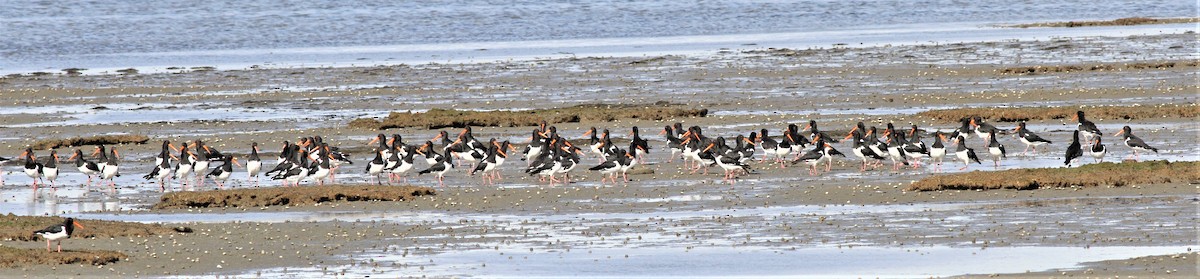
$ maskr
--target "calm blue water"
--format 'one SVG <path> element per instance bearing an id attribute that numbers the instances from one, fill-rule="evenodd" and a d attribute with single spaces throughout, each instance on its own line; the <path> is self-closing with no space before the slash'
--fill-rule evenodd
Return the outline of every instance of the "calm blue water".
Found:
<path id="1" fill-rule="evenodd" d="M 601 0 L 579 1 L 380 1 L 172 0 L 168 1 L 0 1 L 0 72 L 62 69 L 68 67 L 100 67 L 285 64 L 368 64 L 389 61 L 449 61 L 571 54 L 648 53 L 688 50 L 714 50 L 718 47 L 771 43 L 776 36 L 763 34 L 802 34 L 854 43 L 861 32 L 892 33 L 921 32 L 926 35 L 897 37 L 882 43 L 927 41 L 964 32 L 968 34 L 996 23 L 1006 23 L 1119 18 L 1133 16 L 1170 17 L 1195 16 L 1195 1 L 1163 0 L 1128 1 L 1114 0 L 1056 1 L 873 0 L 842 1 L 824 0 L 780 1 L 623 1 Z M 810 45 L 828 43 L 789 40 Z"/>

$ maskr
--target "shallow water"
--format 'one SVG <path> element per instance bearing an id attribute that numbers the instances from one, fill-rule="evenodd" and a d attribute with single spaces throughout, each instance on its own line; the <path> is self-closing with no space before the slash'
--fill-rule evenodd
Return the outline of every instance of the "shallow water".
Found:
<path id="1" fill-rule="evenodd" d="M 275 268 L 251 272 L 242 275 L 260 274 L 264 276 L 363 276 L 396 275 L 455 276 L 509 278 L 612 278 L 619 271 L 637 271 L 635 278 L 679 277 L 684 278 L 848 278 L 852 277 L 895 278 L 935 277 L 968 274 L 1014 273 L 1062 268 L 1078 267 L 1079 263 L 1186 252 L 1195 247 L 1098 247 L 1088 248 L 1066 247 L 1000 247 L 983 249 L 975 248 L 934 246 L 930 247 L 890 248 L 860 247 L 856 248 L 762 249 L 742 247 L 703 247 L 684 249 L 604 248 L 529 252 L 521 249 L 477 250 L 451 252 L 431 257 L 368 254 L 355 258 L 362 264 L 341 266 Z"/>
<path id="2" fill-rule="evenodd" d="M 747 46 L 828 47 L 838 44 L 898 44 L 935 41 L 952 42 L 1015 38 L 1047 38 L 1055 36 L 1037 29 L 995 29 L 992 24 L 1120 18 L 1137 16 L 1160 17 L 1193 16 L 1194 2 L 1157 0 L 1130 5 L 1125 1 L 1017 2 L 985 2 L 938 0 L 906 1 L 728 1 L 697 3 L 669 1 L 542 1 L 492 2 L 456 1 L 429 3 L 374 1 L 345 5 L 337 1 L 310 1 L 284 4 L 273 1 L 161 1 L 138 3 L 94 1 L 68 4 L 18 1 L 0 3 L 0 36 L 11 39 L 0 41 L 0 73 L 43 71 L 55 72 L 70 67 L 88 68 L 90 73 L 131 67 L 164 72 L 168 66 L 217 66 L 223 69 L 260 65 L 268 67 L 331 66 L 440 62 L 464 62 L 551 57 L 661 54 L 743 48 Z M 1151 33 L 1160 28 L 1119 28 L 1132 33 L 1102 28 L 1079 28 L 1071 31 L 1081 36 Z"/>

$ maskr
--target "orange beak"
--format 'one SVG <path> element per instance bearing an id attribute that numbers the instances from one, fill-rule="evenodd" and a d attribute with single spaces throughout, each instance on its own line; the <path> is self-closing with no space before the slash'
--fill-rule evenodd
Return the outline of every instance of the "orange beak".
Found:
<path id="1" fill-rule="evenodd" d="M 851 136 L 858 130 L 857 127 L 858 126 L 856 126 L 852 128 L 852 129 L 848 134 L 843 140 L 849 139 L 853 137 Z"/>
<path id="2" fill-rule="evenodd" d="M 76 153 L 74 154 L 68 158 L 68 160 L 72 160 L 77 157 L 78 157 L 78 154 L 80 153 Z"/>
<path id="3" fill-rule="evenodd" d="M 179 150 L 179 148 L 175 147 L 172 143 L 168 143 L 168 147 L 169 147 L 174 151 L 178 152 Z"/>
<path id="4" fill-rule="evenodd" d="M 91 156 L 95 156 L 95 155 L 99 154 L 100 150 L 98 146 L 96 149 L 95 147 L 93 154 L 92 152 Z M 25 154 L 21 155 L 24 156 L 24 155 Z"/>
<path id="5" fill-rule="evenodd" d="M 873 134 L 875 132 L 873 131 L 868 131 L 866 134 L 866 136 L 869 136 Z"/>
<path id="6" fill-rule="evenodd" d="M 431 141 L 435 141 L 439 139 L 441 139 L 443 134 L 441 133 L 439 133 L 439 134 L 430 140 Z"/>
<path id="7" fill-rule="evenodd" d="M 668 132 L 666 131 L 668 130 L 664 129 L 657 135 L 664 135 Z"/>
<path id="8" fill-rule="evenodd" d="M 113 155 L 118 157 L 120 156 L 118 151 L 114 148 L 115 149 L 111 149 L 111 150 L 113 154 Z"/>
<path id="9" fill-rule="evenodd" d="M 586 133 L 582 135 L 585 136 L 585 137 L 591 135 L 593 130 L 589 130 L 585 132 Z"/>
<path id="10" fill-rule="evenodd" d="M 715 146 L 715 143 L 711 143 L 701 152 L 706 152 Z"/>
<path id="11" fill-rule="evenodd" d="M 1121 130 L 1116 134 L 1113 136 L 1119 136 L 1124 133 L 1124 130 L 1123 129 Z"/>
<path id="12" fill-rule="evenodd" d="M 1077 114 L 1073 116 L 1072 115 L 1072 119 L 1073 121 L 1078 120 L 1078 116 Z"/>
<path id="13" fill-rule="evenodd" d="M 231 162 L 236 165 L 236 166 L 241 167 L 241 166 L 236 158 L 232 158 Z"/>
<path id="14" fill-rule="evenodd" d="M 750 144 L 755 144 L 754 142 L 748 139 L 744 138 L 743 137 L 743 141 Z"/>
<path id="15" fill-rule="evenodd" d="M 72 222 L 75 227 L 82 228 L 86 228 L 83 226 L 78 222 L 74 220 Z"/>
<path id="16" fill-rule="evenodd" d="M 975 123 L 977 122 L 972 118 L 970 121 L 970 125 L 975 126 L 979 126 Z"/>
<path id="17" fill-rule="evenodd" d="M 1021 127 L 1019 126 L 1018 126 L 1012 131 L 1014 132 L 1016 132 L 1020 131 Z"/>
<path id="18" fill-rule="evenodd" d="M 378 137 L 375 137 L 373 138 L 369 141 L 367 145 L 372 145 L 374 143 L 379 141 Z"/>
<path id="19" fill-rule="evenodd" d="M 802 130 L 802 131 L 807 130 L 809 130 L 811 128 L 811 124 L 809 124 L 803 129 Z"/>

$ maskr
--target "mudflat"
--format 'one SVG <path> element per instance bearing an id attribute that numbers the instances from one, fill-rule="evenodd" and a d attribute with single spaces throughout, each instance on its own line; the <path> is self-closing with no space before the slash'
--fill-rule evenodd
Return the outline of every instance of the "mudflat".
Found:
<path id="1" fill-rule="evenodd" d="M 731 138 L 766 129 L 777 139 L 787 125 L 817 120 L 821 130 L 840 139 L 859 121 L 881 128 L 892 122 L 903 132 L 915 124 L 927 145 L 933 144 L 932 132 L 957 129 L 957 120 L 921 115 L 928 111 L 958 108 L 1069 108 L 1086 111 L 1108 107 L 1148 107 L 1195 108 L 1200 86 L 1195 85 L 1197 34 L 1153 35 L 857 48 L 728 50 L 711 56 L 597 57 L 470 64 L 429 64 L 372 67 L 216 70 L 110 75 L 27 75 L 0 77 L 0 154 L 12 158 L 37 141 L 124 134 L 148 136 L 148 144 L 112 145 L 122 153 L 121 173 L 114 186 L 82 186 L 86 180 L 65 160 L 56 189 L 30 189 L 19 159 L 5 163 L 4 204 L 16 213 L 185 225 L 194 233 L 67 239 L 63 248 L 118 251 L 129 257 L 100 268 L 89 265 L 39 265 L 19 268 L 24 275 L 89 277 L 255 275 L 536 276 L 601 275 L 613 267 L 659 276 L 688 276 L 690 270 L 716 276 L 741 274 L 736 267 L 754 267 L 765 276 L 802 274 L 931 276 L 1004 273 L 1013 276 L 1102 275 L 1134 261 L 1145 268 L 1120 268 L 1120 274 L 1150 276 L 1196 276 L 1178 257 L 1194 260 L 1198 181 L 1033 189 L 905 191 L 913 182 L 935 175 L 929 165 L 891 170 L 891 162 L 863 171 L 847 140 L 832 145 L 849 156 L 835 158 L 830 171 L 812 177 L 805 166 L 752 161 L 752 172 L 730 183 L 722 180 L 719 167 L 695 172 L 667 153 L 659 130 L 675 122 L 704 127 L 705 135 Z M 588 127 L 609 128 L 615 141 L 626 144 L 635 125 L 652 144 L 642 174 L 632 174 L 630 183 L 600 184 L 599 174 L 580 168 L 571 173 L 572 183 L 551 187 L 523 173 L 518 149 L 502 168 L 499 185 L 485 185 L 464 166 L 447 174 L 447 187 L 436 187 L 436 178 L 411 174 L 403 184 L 434 187 L 437 194 L 404 201 L 333 202 L 293 206 L 149 209 L 163 195 L 156 183 L 139 177 L 150 171 L 160 141 L 202 140 L 224 153 L 245 158 L 252 142 L 260 143 L 265 166 L 272 167 L 282 141 L 317 135 L 353 155 L 354 164 L 340 167 L 338 184 L 374 184 L 363 172 L 372 156 L 367 142 L 378 133 L 402 135 L 406 143 L 420 145 L 440 131 L 414 127 L 379 130 L 349 125 L 357 118 L 384 120 L 390 113 L 450 109 L 472 111 L 553 109 L 583 104 L 648 105 L 662 102 L 690 109 L 708 109 L 705 115 L 650 120 L 630 118 L 552 124 L 566 138 L 579 139 Z M 1149 113 L 1130 118 L 1094 117 L 1109 151 L 1104 161 L 1119 162 L 1133 153 L 1114 134 L 1125 125 L 1160 152 L 1140 155 L 1141 160 L 1200 161 L 1197 117 Z M 1062 157 L 1076 124 L 1068 117 L 1030 117 L 1027 128 L 1054 143 L 1019 156 L 1025 145 L 1006 132 L 998 136 L 1010 154 L 995 168 L 981 138 L 969 136 L 965 143 L 979 153 L 985 164 L 965 164 L 947 157 L 942 172 L 968 174 L 1010 169 L 1063 167 Z M 1008 266 L 966 264 L 959 269 L 928 264 L 948 259 L 1015 255 L 1050 257 L 1073 253 L 1091 264 L 1069 261 L 1018 262 Z M 522 148 L 534 126 L 473 127 L 476 138 L 510 140 Z M 238 168 L 227 188 L 279 187 L 268 178 L 256 185 Z M 5 247 L 44 248 L 40 241 L 3 241 Z M 182 186 L 177 180 L 168 191 L 204 191 L 217 186 Z M 1012 120 L 984 119 L 1007 132 L 1016 127 Z M 860 255 L 836 264 L 815 260 L 839 255 Z M 690 262 L 706 262 L 707 267 L 653 269 Z M 874 262 L 868 258 L 895 259 L 910 270 Z M 745 261 L 709 262 L 705 259 L 743 257 Z M 600 162 L 590 154 L 580 161 L 588 167 Z M 1071 71 L 1011 70 L 1056 67 Z M 48 151 L 36 150 L 44 162 Z M 1080 164 L 1096 161 L 1085 155 Z M 111 202 L 118 206 L 88 207 Z"/>

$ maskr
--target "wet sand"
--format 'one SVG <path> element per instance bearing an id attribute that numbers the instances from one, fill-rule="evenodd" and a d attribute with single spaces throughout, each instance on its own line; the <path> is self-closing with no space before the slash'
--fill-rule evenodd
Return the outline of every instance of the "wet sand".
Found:
<path id="1" fill-rule="evenodd" d="M 919 260 L 940 261 L 969 250 L 984 256 L 1009 253 L 1048 257 L 1055 253 L 1028 248 L 1073 248 L 1104 252 L 1107 260 L 1182 253 L 1197 246 L 1197 183 L 1029 190 L 906 192 L 904 186 L 929 174 L 924 169 L 893 172 L 886 166 L 860 174 L 857 158 L 837 159 L 832 172 L 811 178 L 800 165 L 782 169 L 761 163 L 734 185 L 721 183 L 717 167 L 708 175 L 688 173 L 677 160 L 668 164 L 657 129 L 675 121 L 706 127 L 705 134 L 731 136 L 766 128 L 777 134 L 787 124 L 816 119 L 829 133 L 843 135 L 854 122 L 916 124 L 927 130 L 951 130 L 956 124 L 912 117 L 922 110 L 953 107 L 1191 104 L 1197 102 L 1196 67 L 1003 75 L 1007 67 L 1195 60 L 1196 34 L 1166 35 L 811 50 L 732 50 L 712 56 L 604 57 L 454 65 L 437 64 L 347 68 L 232 70 L 137 75 L 12 77 L 0 79 L 0 154 L 10 158 L 38 139 L 129 133 L 176 141 L 201 139 L 226 153 L 245 154 L 251 142 L 261 142 L 269 166 L 281 141 L 315 134 L 358 155 L 340 178 L 343 183 L 365 183 L 366 142 L 379 131 L 346 128 L 353 118 L 386 116 L 386 112 L 443 108 L 484 110 L 546 108 L 598 102 L 636 104 L 663 101 L 710 109 L 710 117 L 661 121 L 623 120 L 607 123 L 567 123 L 557 125 L 564 136 L 576 138 L 589 126 L 612 128 L 616 138 L 625 139 L 631 126 L 639 126 L 652 145 L 649 174 L 632 175 L 629 184 L 601 186 L 597 175 L 580 169 L 571 174 L 576 183 L 550 188 L 518 172 L 520 160 L 509 159 L 500 186 L 484 186 L 461 170 L 450 174 L 437 195 L 406 202 L 361 202 L 278 208 L 145 210 L 159 197 L 158 187 L 138 177 L 148 171 L 158 145 L 119 146 L 125 160 L 118 190 L 79 186 L 83 180 L 74 169 L 64 169 L 62 190 L 33 192 L 16 162 L 5 163 L 4 204 L 19 215 L 62 214 L 86 218 L 188 224 L 196 233 L 166 237 L 68 240 L 63 248 L 119 250 L 131 258 L 107 267 L 41 266 L 20 270 L 28 276 L 70 275 L 108 277 L 179 275 L 313 276 L 339 274 L 361 275 L 506 276 L 519 270 L 547 272 L 553 264 L 577 266 L 540 276 L 602 274 L 609 264 L 660 276 L 688 276 L 685 268 L 663 271 L 643 268 L 625 259 L 654 264 L 742 255 L 759 262 L 793 261 L 801 255 L 844 254 L 847 248 L 897 259 L 912 249 Z M 1195 119 L 1094 119 L 1105 133 L 1112 161 L 1130 154 L 1110 135 L 1125 124 L 1163 151 L 1142 159 L 1200 160 L 1200 126 Z M 1031 129 L 1056 142 L 1037 156 L 1010 156 L 999 169 L 1061 166 L 1061 153 L 1075 125 L 1068 118 L 1029 122 Z M 1006 273 L 1023 276 L 1025 270 L 1073 269 L 1078 262 L 1027 263 L 1009 270 L 978 272 L 915 264 L 915 271 L 852 261 L 841 263 L 842 271 L 864 266 L 860 274 L 896 274 L 903 277 Z M 530 127 L 475 129 L 476 137 L 524 142 Z M 437 131 L 410 128 L 386 130 L 416 144 L 434 136 Z M 1156 276 L 1160 267 L 1196 273 L 1161 260 L 1126 274 Z M 760 268 L 764 275 L 795 275 L 796 269 L 731 262 Z M 737 267 L 714 263 L 715 276 L 740 274 Z M 436 185 L 436 179 L 413 176 L 409 182 L 424 186 Z M 1003 135 L 1010 152 L 1024 149 L 1019 141 Z M 37 248 L 40 242 L 3 242 L 5 246 Z M 96 210 L 84 204 L 112 201 L 120 205 Z M 984 165 L 973 165 L 965 171 L 994 169 L 987 154 Z M 1107 261 L 1086 268 L 1118 267 L 1123 262 Z M 947 161 L 946 172 L 958 172 L 959 165 Z M 816 270 L 807 274 L 854 275 Z M 978 150 L 981 140 L 971 137 L 967 142 Z M 236 173 L 232 185 L 247 187 Z M 596 163 L 596 157 L 584 157 L 583 165 Z M 992 123 L 1011 130 L 1014 123 Z M 848 153 L 846 142 L 834 146 Z"/>

